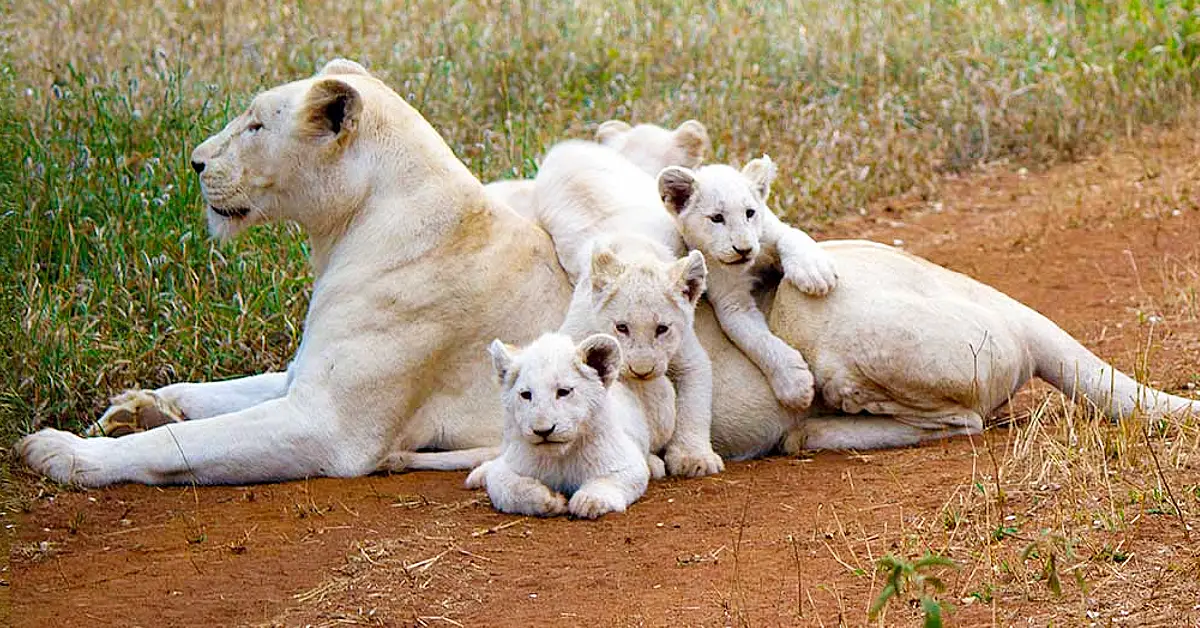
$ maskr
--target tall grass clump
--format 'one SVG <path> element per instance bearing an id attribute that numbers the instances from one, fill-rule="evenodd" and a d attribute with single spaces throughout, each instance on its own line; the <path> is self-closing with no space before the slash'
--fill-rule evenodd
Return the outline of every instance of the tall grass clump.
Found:
<path id="1" fill-rule="evenodd" d="M 302 236 L 290 227 L 265 228 L 234 244 L 216 245 L 206 240 L 196 181 L 187 166 L 188 152 L 263 87 L 306 75 L 334 56 L 358 58 L 420 109 L 481 179 L 530 176 L 544 147 L 567 136 L 589 136 L 596 123 L 613 117 L 670 124 L 697 117 L 713 131 L 717 160 L 740 162 L 767 151 L 781 166 L 776 208 L 803 224 L 860 208 L 873 198 L 899 193 L 936 194 L 936 175 L 1004 157 L 1035 165 L 1074 157 L 1099 141 L 1176 118 L 1189 106 L 1196 83 L 1199 18 L 1194 2 L 1119 2 L 785 0 L 781 2 L 522 2 L 417 0 L 367 3 L 168 0 L 12 3 L 0 18 L 0 135 L 3 211 L 0 221 L 2 337 L 9 360 L 0 388 L 0 419 L 11 432 L 41 424 L 76 427 L 100 411 L 105 396 L 124 387 L 236 375 L 284 365 L 295 345 L 306 299 Z"/>

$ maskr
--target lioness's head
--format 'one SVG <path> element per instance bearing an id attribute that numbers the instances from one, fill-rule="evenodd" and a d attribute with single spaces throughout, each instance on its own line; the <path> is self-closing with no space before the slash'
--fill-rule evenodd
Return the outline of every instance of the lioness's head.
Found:
<path id="1" fill-rule="evenodd" d="M 693 325 L 696 302 L 704 292 L 707 272 L 703 256 L 697 251 L 671 263 L 645 259 L 622 259 L 609 247 L 600 242 L 592 251 L 590 282 L 592 289 L 593 319 L 599 329 L 611 334 L 619 340 L 625 360 L 622 376 L 646 380 L 664 375 L 684 336 Z"/>
<path id="2" fill-rule="evenodd" d="M 681 234 L 688 247 L 702 252 L 708 258 L 724 264 L 751 264 L 759 253 L 763 226 L 762 217 L 777 168 L 766 155 L 750 162 L 740 171 L 726 165 L 708 165 L 696 170 L 679 167 L 667 167 L 658 176 L 659 192 L 665 206 L 675 218 Z"/>
<path id="3" fill-rule="evenodd" d="M 611 120 L 601 124 L 596 131 L 596 141 L 617 151 L 651 176 L 655 176 L 664 168 L 670 166 L 698 167 L 704 160 L 711 146 L 709 137 L 703 124 L 695 120 L 687 120 L 673 130 L 663 128 L 653 124 L 641 124 L 634 126 L 619 120 Z"/>
<path id="4" fill-rule="evenodd" d="M 494 369 L 502 388 L 502 401 L 506 416 L 506 432 L 509 438 L 519 438 L 535 446 L 567 448 L 574 441 L 592 430 L 591 421 L 597 410 L 604 404 L 608 389 L 616 379 L 622 359 L 619 344 L 610 336 L 598 334 L 588 337 L 577 345 L 566 335 L 548 332 L 520 350 L 496 339 L 488 346 Z"/>
<path id="5" fill-rule="evenodd" d="M 248 108 L 194 150 L 190 163 L 200 178 L 210 230 L 214 235 L 225 239 L 256 223 L 275 220 L 295 220 L 311 230 L 319 231 L 348 219 L 340 211 L 361 201 L 368 187 L 364 173 L 372 170 L 365 151 L 355 151 L 363 135 L 378 135 L 382 115 L 367 104 L 371 101 L 408 105 L 356 62 L 340 59 L 329 62 L 316 76 L 282 85 L 256 95 Z"/>

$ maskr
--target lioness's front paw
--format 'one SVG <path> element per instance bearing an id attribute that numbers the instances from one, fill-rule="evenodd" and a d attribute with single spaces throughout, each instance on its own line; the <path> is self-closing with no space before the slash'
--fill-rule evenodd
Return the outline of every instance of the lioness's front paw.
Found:
<path id="1" fill-rule="evenodd" d="M 814 377 L 801 357 L 798 362 L 776 370 L 769 378 L 770 384 L 778 400 L 786 407 L 799 410 L 809 407 L 812 403 L 814 396 Z"/>
<path id="2" fill-rule="evenodd" d="M 585 488 L 576 492 L 572 497 L 568 505 L 569 512 L 576 517 L 594 519 L 610 512 L 624 512 L 626 508 L 625 500 L 617 491 L 603 490 L 589 490 Z"/>
<path id="3" fill-rule="evenodd" d="M 666 453 L 665 462 L 668 474 L 695 478 L 715 474 L 724 470 L 723 460 L 710 448 L 706 451 L 694 451 L 675 446 L 669 446 Z"/>
<path id="4" fill-rule="evenodd" d="M 16 452 L 32 470 L 59 483 L 93 487 L 110 483 L 103 477 L 101 464 L 104 458 L 98 450 L 105 439 L 85 439 L 68 432 L 47 428 L 26 436 L 16 445 Z"/>
<path id="5" fill-rule="evenodd" d="M 838 277 L 832 257 L 822 249 L 814 248 L 798 259 L 794 258 L 786 259 L 782 265 L 785 278 L 792 283 L 803 293 L 815 296 L 823 296 L 835 288 L 838 281 Z"/>
<path id="6" fill-rule="evenodd" d="M 95 424 L 86 431 L 86 436 L 108 436 L 117 437 L 143 431 L 171 423 L 184 421 L 186 417 L 178 406 L 152 391 L 146 390 L 128 390 L 110 399 L 110 406 Z"/>

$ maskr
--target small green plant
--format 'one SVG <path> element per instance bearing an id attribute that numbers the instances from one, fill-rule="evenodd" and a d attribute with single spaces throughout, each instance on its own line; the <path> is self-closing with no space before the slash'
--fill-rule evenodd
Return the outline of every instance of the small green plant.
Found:
<path id="1" fill-rule="evenodd" d="M 1025 547 L 1020 556 L 1022 561 L 1035 560 L 1041 562 L 1041 571 L 1039 579 L 1043 580 L 1054 595 L 1062 596 L 1062 588 L 1060 574 L 1058 566 L 1060 558 L 1069 560 L 1074 557 L 1073 541 L 1063 536 L 1043 533 L 1038 539 L 1031 542 Z M 1075 570 L 1074 574 L 1077 584 L 1083 589 L 1085 584 L 1080 573 Z"/>
<path id="2" fill-rule="evenodd" d="M 907 591 L 920 596 L 918 599 L 924 616 L 924 627 L 929 628 L 939 628 L 943 625 L 942 618 L 943 612 L 950 609 L 949 604 L 936 599 L 935 595 L 945 590 L 945 585 L 939 577 L 928 572 L 939 567 L 948 567 L 957 568 L 957 564 L 952 560 L 943 556 L 927 552 L 920 558 L 912 562 L 889 554 L 883 557 L 877 563 L 877 567 L 885 576 L 885 585 L 869 609 L 869 619 L 874 620 L 891 599 L 901 596 Z"/>

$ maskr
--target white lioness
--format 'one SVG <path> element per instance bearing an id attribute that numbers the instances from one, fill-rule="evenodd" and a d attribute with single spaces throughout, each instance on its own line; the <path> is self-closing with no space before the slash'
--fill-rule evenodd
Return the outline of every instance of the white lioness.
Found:
<path id="1" fill-rule="evenodd" d="M 824 295 L 836 285 L 836 272 L 832 259 L 804 232 L 782 223 L 766 204 L 777 169 L 768 156 L 750 161 L 741 172 L 725 165 L 708 165 L 696 170 L 668 166 L 658 176 L 658 188 L 664 205 L 675 218 L 678 229 L 689 249 L 702 251 L 711 268 L 707 296 L 725 333 L 764 372 L 777 397 L 786 407 L 807 408 L 813 400 L 813 377 L 802 354 L 771 333 L 763 314 L 756 305 L 753 293 L 765 272 L 778 271 L 808 294 Z"/>
<path id="2" fill-rule="evenodd" d="M 482 348 L 497 336 L 524 343 L 562 323 L 572 291 L 546 232 L 490 198 L 429 124 L 399 96 L 356 64 L 335 60 L 317 75 L 258 94 L 249 108 L 192 154 L 215 232 L 231 234 L 262 220 L 296 220 L 309 232 L 316 280 L 301 346 L 287 371 L 221 382 L 176 384 L 153 391 L 176 421 L 123 437 L 84 438 L 49 428 L 23 438 L 15 450 L 32 469 L 58 481 L 97 486 L 130 481 L 150 483 L 238 483 L 371 473 L 392 450 L 495 448 L 501 441 L 502 413 Z M 1004 404 L 1033 374 L 1047 379 L 1074 398 L 1086 398 L 1114 417 L 1128 417 L 1137 406 L 1150 416 L 1200 410 L 1195 402 L 1145 387 L 1109 366 L 1041 315 L 985 285 L 890 247 L 862 241 L 821 242 L 838 268 L 838 287 L 823 298 L 808 297 L 786 281 L 763 308 L 772 331 L 805 354 L 820 385 L 818 400 L 806 415 L 779 405 L 761 371 L 723 335 L 710 308 L 701 300 L 694 325 L 713 363 L 713 447 L 726 458 L 745 458 L 793 448 L 873 448 L 903 445 L 982 429 L 982 418 Z"/>
<path id="3" fill-rule="evenodd" d="M 642 405 L 642 398 L 667 400 L 673 406 L 673 389 L 666 378 L 657 378 L 649 395 L 637 393 L 618 380 L 622 352 L 615 338 L 600 334 L 589 336 L 577 345 L 569 336 L 548 332 L 520 351 L 495 340 L 489 348 L 500 385 L 505 424 L 502 456 L 478 466 L 466 479 L 467 488 L 486 488 L 493 505 L 503 512 L 549 517 L 567 512 L 578 517 L 595 518 L 609 512 L 622 512 L 645 492 L 650 476 L 662 477 L 664 462 L 651 452 L 651 433 L 668 427 L 655 424 L 656 408 Z"/>
<path id="4" fill-rule="evenodd" d="M 694 308 L 703 291 L 706 271 L 702 254 L 675 261 L 686 252 L 657 195 L 654 180 L 613 150 L 593 142 L 571 140 L 555 145 L 546 156 L 535 181 L 537 220 L 551 235 L 560 261 L 577 288 L 562 332 L 578 339 L 589 333 L 608 333 L 617 337 L 625 353 L 625 377 L 647 380 L 670 374 L 677 387 L 677 425 L 664 455 L 669 473 L 690 476 L 713 474 L 724 468 L 721 459 L 711 448 L 712 365 L 693 328 Z"/>

